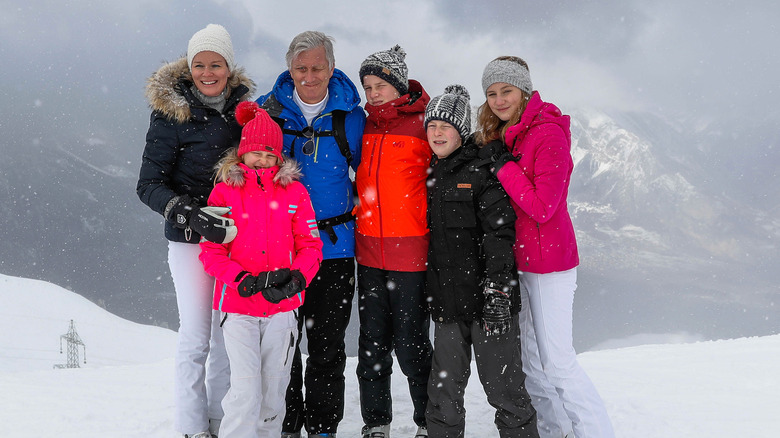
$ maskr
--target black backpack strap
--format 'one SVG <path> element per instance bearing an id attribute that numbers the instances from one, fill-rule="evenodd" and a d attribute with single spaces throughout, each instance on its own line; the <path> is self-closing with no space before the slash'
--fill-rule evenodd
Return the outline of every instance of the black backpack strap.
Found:
<path id="1" fill-rule="evenodd" d="M 338 146 L 340 151 L 345 158 L 348 164 L 351 164 L 353 157 L 349 147 L 349 143 L 347 138 L 345 125 L 346 111 L 342 110 L 331 110 L 332 126 L 331 131 L 322 131 L 314 133 L 313 137 L 333 136 Z M 285 135 L 294 135 L 299 138 L 303 135 L 302 131 L 290 129 L 284 127 L 286 120 L 280 116 L 285 107 L 271 94 L 267 100 L 260 107 L 265 109 L 271 117 L 280 127 Z M 294 147 L 290 149 L 292 158 L 294 158 Z"/>
<path id="2" fill-rule="evenodd" d="M 318 229 L 325 231 L 328 235 L 332 243 L 334 244 L 337 242 L 338 238 L 333 227 L 339 225 L 346 223 L 355 219 L 351 212 L 347 212 L 337 216 L 321 220 L 317 220 Z"/>
<path id="3" fill-rule="evenodd" d="M 345 127 L 346 111 L 342 110 L 333 110 L 331 114 L 332 120 L 332 129 L 334 137 L 342 154 L 347 159 L 347 163 L 351 165 L 353 157 L 350 150 Z"/>

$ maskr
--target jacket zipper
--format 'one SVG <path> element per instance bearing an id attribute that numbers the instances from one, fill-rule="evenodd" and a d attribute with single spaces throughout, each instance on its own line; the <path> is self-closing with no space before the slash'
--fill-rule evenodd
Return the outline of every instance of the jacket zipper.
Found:
<path id="1" fill-rule="evenodd" d="M 379 238 L 381 261 L 382 266 L 385 267 L 384 239 L 383 220 L 383 215 L 380 206 L 381 204 L 380 199 L 379 170 L 381 166 L 381 158 L 386 134 L 382 134 L 379 144 L 379 150 L 377 154 L 376 163 L 375 183 L 376 189 L 376 199 L 377 213 L 379 224 Z"/>

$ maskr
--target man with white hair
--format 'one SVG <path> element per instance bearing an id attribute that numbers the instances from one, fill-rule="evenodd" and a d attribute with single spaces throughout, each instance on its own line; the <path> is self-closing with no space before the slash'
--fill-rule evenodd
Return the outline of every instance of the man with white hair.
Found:
<path id="1" fill-rule="evenodd" d="M 282 126 L 284 134 L 284 153 L 300 163 L 303 175 L 301 180 L 310 193 L 323 243 L 323 261 L 318 274 L 306 290 L 306 297 L 299 316 L 299 326 L 307 328 L 308 354 L 305 379 L 302 375 L 301 351 L 296 348 L 290 385 L 287 392 L 287 410 L 282 437 L 300 437 L 300 430 L 304 425 L 309 436 L 334 436 L 344 411 L 344 372 L 346 361 L 344 338 L 350 317 L 355 288 L 355 254 L 353 186 L 349 169 L 357 170 L 360 159 L 360 147 L 365 121 L 364 111 L 359 105 L 361 99 L 356 87 L 345 74 L 336 68 L 331 37 L 316 31 L 306 31 L 293 38 L 286 55 L 287 70 L 281 73 L 271 91 L 256 101 Z M 305 380 L 305 399 L 302 389 Z"/>

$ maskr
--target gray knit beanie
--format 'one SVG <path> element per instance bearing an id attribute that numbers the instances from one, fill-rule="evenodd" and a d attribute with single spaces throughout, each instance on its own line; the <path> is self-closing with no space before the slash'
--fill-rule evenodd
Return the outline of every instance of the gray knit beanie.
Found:
<path id="1" fill-rule="evenodd" d="M 200 30 L 193 35 L 189 41 L 187 52 L 188 67 L 191 69 L 194 56 L 203 51 L 211 51 L 219 54 L 225 59 L 228 69 L 232 72 L 234 69 L 234 55 L 232 41 L 230 36 L 226 29 L 222 26 L 217 24 L 210 24 L 205 28 Z"/>
<path id="2" fill-rule="evenodd" d="M 510 60 L 502 60 L 496 59 L 487 64 L 484 70 L 482 78 L 482 84 L 485 95 L 489 87 L 494 84 L 501 82 L 510 84 L 520 89 L 530 97 L 533 91 L 533 87 L 530 75 L 529 70 L 520 63 Z"/>
<path id="3" fill-rule="evenodd" d="M 443 95 L 437 96 L 431 99 L 426 108 L 424 123 L 425 128 L 427 129 L 428 123 L 433 120 L 440 120 L 448 123 L 454 126 L 458 131 L 463 140 L 471 133 L 471 116 L 470 97 L 466 88 L 462 85 L 454 84 L 446 87 Z"/>
<path id="4" fill-rule="evenodd" d="M 398 91 L 401 96 L 407 94 L 409 86 L 408 81 L 408 68 L 404 61 L 406 53 L 398 44 L 388 50 L 376 52 L 365 59 L 361 65 L 359 72 L 359 76 L 361 83 L 365 75 L 374 75 L 388 82 Z"/>

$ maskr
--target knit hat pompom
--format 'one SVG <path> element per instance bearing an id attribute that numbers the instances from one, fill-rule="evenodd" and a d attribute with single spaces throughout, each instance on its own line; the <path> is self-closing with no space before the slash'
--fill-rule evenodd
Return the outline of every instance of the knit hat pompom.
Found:
<path id="1" fill-rule="evenodd" d="M 188 68 L 192 68 L 193 58 L 199 53 L 205 51 L 211 51 L 220 55 L 225 59 L 228 69 L 232 72 L 235 66 L 234 61 L 234 55 L 232 41 L 230 36 L 226 29 L 222 26 L 217 24 L 210 24 L 205 28 L 200 30 L 193 35 L 189 41 L 187 52 L 187 56 Z"/>
<path id="2" fill-rule="evenodd" d="M 426 129 L 429 122 L 433 120 L 440 120 L 449 123 L 457 129 L 462 139 L 465 139 L 470 134 L 471 126 L 471 119 L 470 96 L 467 90 L 464 86 L 457 84 L 446 86 L 444 95 L 437 96 L 431 99 L 426 108 L 424 124 Z"/>
<path id="3" fill-rule="evenodd" d="M 359 75 L 361 82 L 366 75 L 374 75 L 390 83 L 402 96 L 408 93 L 408 68 L 404 61 L 407 53 L 398 45 L 395 45 L 391 49 L 377 52 L 366 58 L 361 65 Z"/>
<path id="4" fill-rule="evenodd" d="M 531 96 L 533 92 L 533 85 L 530 77 L 530 73 L 524 60 L 516 57 L 502 57 L 494 60 L 487 64 L 483 72 L 482 81 L 483 91 L 487 96 L 487 89 L 492 85 L 496 83 L 506 83 L 514 86 L 525 92 L 527 96 Z"/>
<path id="5" fill-rule="evenodd" d="M 467 90 L 464 86 L 457 84 L 452 84 L 445 87 L 444 94 L 451 94 L 461 96 L 466 99 L 470 99 L 470 96 Z"/>
<path id="6" fill-rule="evenodd" d="M 241 139 L 238 148 L 237 155 L 240 157 L 249 152 L 256 151 L 264 151 L 273 153 L 280 161 L 283 161 L 282 149 L 283 147 L 283 135 L 280 127 L 255 101 L 243 101 L 236 106 L 235 116 L 238 123 L 243 126 Z"/>
<path id="7" fill-rule="evenodd" d="M 254 101 L 241 101 L 237 106 L 235 112 L 235 117 L 239 125 L 244 126 L 250 121 L 255 118 L 257 112 L 260 108 L 258 104 Z"/>

